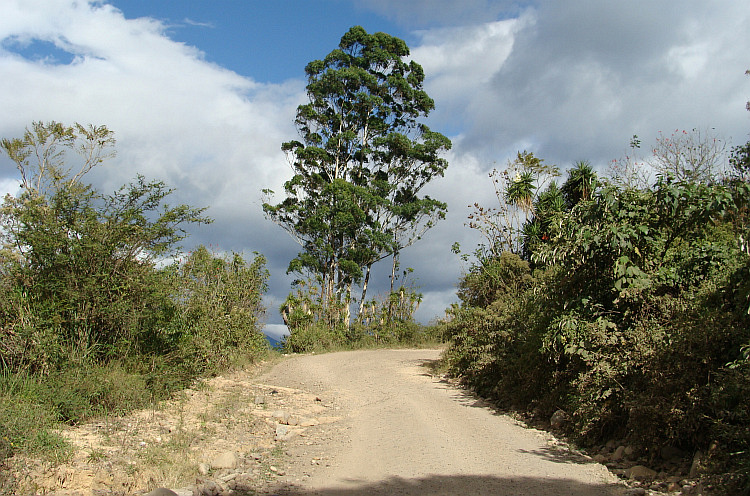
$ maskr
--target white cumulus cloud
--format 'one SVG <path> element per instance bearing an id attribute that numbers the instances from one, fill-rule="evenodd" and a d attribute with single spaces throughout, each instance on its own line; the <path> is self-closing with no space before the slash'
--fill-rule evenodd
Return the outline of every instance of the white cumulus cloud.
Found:
<path id="1" fill-rule="evenodd" d="M 494 192 L 486 172 L 524 149 L 563 167 L 585 158 L 600 167 L 622 154 L 634 133 L 648 146 L 659 131 L 711 127 L 735 144 L 747 142 L 750 120 L 744 104 L 750 97 L 747 48 L 750 44 L 750 5 L 732 0 L 668 2 L 593 2 L 582 0 L 512 2 L 504 0 L 385 2 L 350 0 L 359 6 L 396 20 L 412 31 L 412 57 L 426 69 L 426 90 L 437 103 L 428 125 L 454 138 L 448 173 L 426 189 L 431 196 L 449 204 L 448 218 L 401 255 L 402 267 L 412 267 L 426 297 L 419 318 L 426 321 L 455 299 L 453 290 L 462 266 L 449 247 L 457 240 L 469 252 L 480 239 L 464 225 L 471 203 L 492 205 Z M 17 137 L 34 120 L 104 124 L 116 133 L 118 156 L 90 176 L 100 188 L 110 191 L 140 173 L 178 189 L 173 202 L 212 207 L 207 212 L 217 222 L 194 230 L 190 243 L 212 243 L 222 250 L 257 250 L 267 255 L 272 276 L 269 303 L 271 319 L 289 289 L 286 265 L 299 249 L 283 231 L 264 219 L 260 206 L 261 188 L 280 189 L 290 174 L 279 144 L 295 137 L 295 107 L 305 100 L 304 81 L 294 79 L 282 84 L 264 84 L 207 61 L 200 49 L 170 39 L 170 26 L 152 18 L 128 19 L 117 8 L 97 0 L 5 0 L 0 17 L 0 137 Z M 0 158 L 0 191 L 13 191 L 18 173 L 6 158 Z M 374 291 L 387 285 L 387 274 L 373 283 Z M 242 50 L 264 50 L 260 46 L 244 46 Z"/>

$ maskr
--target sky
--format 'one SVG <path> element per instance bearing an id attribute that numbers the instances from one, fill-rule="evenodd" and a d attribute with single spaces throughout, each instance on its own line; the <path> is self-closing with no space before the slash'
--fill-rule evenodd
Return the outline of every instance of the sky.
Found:
<path id="1" fill-rule="evenodd" d="M 588 0 L 298 0 L 292 1 L 214 0 L 2 0 L 0 23 L 0 138 L 20 137 L 33 121 L 106 125 L 117 138 L 117 156 L 86 176 L 101 191 L 112 191 L 141 174 L 177 189 L 170 202 L 207 207 L 214 224 L 191 227 L 185 250 L 203 244 L 219 252 L 263 253 L 271 273 L 266 330 L 272 335 L 284 331 L 277 309 L 291 289 L 286 267 L 300 248 L 283 230 L 263 217 L 261 189 L 280 191 L 291 173 L 280 143 L 298 138 L 294 123 L 296 107 L 306 102 L 304 66 L 332 51 L 349 27 L 360 24 L 369 32 L 383 31 L 405 40 L 426 74 L 425 88 L 437 106 L 424 122 L 452 139 L 448 172 L 424 191 L 449 205 L 447 218 L 401 255 L 402 267 L 414 268 L 412 280 L 424 295 L 417 317 L 423 324 L 440 317 L 455 298 L 456 283 L 467 268 L 450 250 L 454 241 L 470 252 L 481 239 L 464 224 L 474 202 L 491 207 L 496 201 L 488 173 L 525 149 L 564 170 L 579 160 L 588 160 L 600 171 L 627 153 L 630 138 L 637 133 L 647 149 L 660 134 L 686 129 L 710 130 L 733 146 L 746 143 L 750 132 L 750 114 L 744 107 L 750 96 L 750 3 L 727 0 L 592 2 Z M 20 174 L 4 156 L 0 160 L 0 193 L 16 193 Z M 370 295 L 388 287 L 389 262 L 381 262 Z"/>

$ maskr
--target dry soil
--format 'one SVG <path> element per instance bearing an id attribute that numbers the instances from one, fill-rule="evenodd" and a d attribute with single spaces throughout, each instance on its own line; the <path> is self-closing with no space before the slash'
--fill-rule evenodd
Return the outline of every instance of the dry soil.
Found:
<path id="1" fill-rule="evenodd" d="M 605 467 L 570 449 L 547 433 L 525 427 L 507 416 L 498 414 L 484 402 L 433 373 L 433 365 L 439 357 L 439 350 L 373 350 L 295 357 L 279 364 L 261 378 L 261 382 L 313 392 L 341 416 L 341 420 L 330 426 L 324 451 L 328 454 L 325 465 L 302 479 L 296 489 L 289 488 L 289 493 L 326 496 L 383 495 L 562 495 L 591 496 L 623 494 L 623 489 Z M 298 449 L 288 452 L 305 466 L 306 458 Z"/>

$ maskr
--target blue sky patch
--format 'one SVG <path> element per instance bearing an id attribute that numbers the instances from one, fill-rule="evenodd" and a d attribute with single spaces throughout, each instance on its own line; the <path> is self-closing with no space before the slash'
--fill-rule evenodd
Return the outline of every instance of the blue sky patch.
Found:
<path id="1" fill-rule="evenodd" d="M 69 65 L 75 60 L 76 55 L 65 50 L 59 47 L 52 42 L 45 40 L 34 39 L 30 40 L 21 40 L 16 37 L 5 38 L 1 43 L 3 50 L 19 55 L 28 60 L 53 65 Z"/>

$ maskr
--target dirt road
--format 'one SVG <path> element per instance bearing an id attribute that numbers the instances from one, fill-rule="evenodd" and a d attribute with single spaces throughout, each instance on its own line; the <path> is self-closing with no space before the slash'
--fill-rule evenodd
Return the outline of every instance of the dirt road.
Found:
<path id="1" fill-rule="evenodd" d="M 530 495 L 619 496 L 631 492 L 615 484 L 615 478 L 603 467 L 570 450 L 547 433 L 524 427 L 507 416 L 500 415 L 470 394 L 433 375 L 431 366 L 439 358 L 439 350 L 373 350 L 289 357 L 268 369 L 268 364 L 200 381 L 164 403 L 120 417 L 110 416 L 87 424 L 65 427 L 59 432 L 70 442 L 70 457 L 57 465 L 40 458 L 13 457 L 9 472 L 19 484 L 17 494 L 53 494 L 57 496 L 126 496 L 147 494 L 156 488 L 171 488 L 180 496 L 282 495 L 287 496 L 429 495 Z"/>
<path id="2" fill-rule="evenodd" d="M 523 427 L 508 417 L 496 414 L 482 402 L 433 375 L 428 365 L 439 357 L 438 350 L 373 350 L 295 357 L 280 363 L 258 380 L 264 383 L 313 392 L 341 416 L 341 420 L 330 426 L 323 449 L 329 454 L 325 462 L 288 493 L 327 496 L 382 495 L 574 495 L 578 496 L 619 495 L 625 493 L 605 468 L 567 450 L 546 433 Z M 302 470 L 311 463 L 303 443 L 290 443 L 290 454 L 300 466 L 289 471 Z"/>

